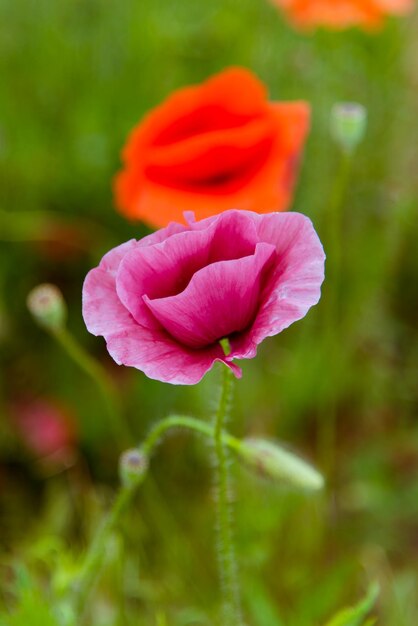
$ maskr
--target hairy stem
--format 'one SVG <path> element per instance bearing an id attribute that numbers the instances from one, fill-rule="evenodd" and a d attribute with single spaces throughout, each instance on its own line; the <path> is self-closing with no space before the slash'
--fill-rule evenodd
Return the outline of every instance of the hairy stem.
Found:
<path id="1" fill-rule="evenodd" d="M 195 418 L 186 416 L 176 415 L 172 415 L 159 421 L 150 431 L 141 447 L 141 451 L 148 457 L 150 457 L 163 436 L 168 431 L 177 428 L 182 428 L 195 431 L 211 439 L 214 438 L 215 431 L 213 426 L 205 423 Z M 224 432 L 221 433 L 223 444 L 235 450 L 239 449 L 241 445 L 240 441 L 234 437 Z"/>
<path id="2" fill-rule="evenodd" d="M 135 481 L 121 487 L 112 507 L 104 521 L 89 549 L 85 558 L 79 574 L 72 586 L 70 602 L 75 623 L 79 624 L 84 614 L 94 584 L 100 572 L 109 539 L 118 524 L 123 513 L 128 507 L 136 491 L 146 477 L 146 464 L 144 470 Z M 193 431 L 205 436 L 212 441 L 214 437 L 214 426 L 203 423 L 196 418 L 178 415 L 173 415 L 159 421 L 150 431 L 144 442 L 138 449 L 141 455 L 146 459 L 150 458 L 164 435 L 171 430 L 180 428 Z M 239 440 L 223 432 L 221 434 L 223 445 L 238 451 L 241 445 Z"/>
<path id="3" fill-rule="evenodd" d="M 222 386 L 213 435 L 215 452 L 217 489 L 216 494 L 218 545 L 218 562 L 222 593 L 222 626 L 240 626 L 242 623 L 240 597 L 231 518 L 231 489 L 229 471 L 228 451 L 223 438 L 223 430 L 228 417 L 232 400 L 233 386 L 233 374 L 229 367 L 224 367 L 222 374 Z"/>

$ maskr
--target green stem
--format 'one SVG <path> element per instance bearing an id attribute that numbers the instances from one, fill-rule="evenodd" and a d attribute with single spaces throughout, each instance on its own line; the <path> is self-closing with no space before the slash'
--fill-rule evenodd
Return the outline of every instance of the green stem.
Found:
<path id="1" fill-rule="evenodd" d="M 228 417 L 232 401 L 233 385 L 233 374 L 229 367 L 224 367 L 222 375 L 222 386 L 213 435 L 215 452 L 216 466 L 217 492 L 216 491 L 218 546 L 218 556 L 219 572 L 222 590 L 222 626 L 238 626 L 242 623 L 240 598 L 231 519 L 231 489 L 228 465 L 228 457 L 227 448 L 223 439 L 223 430 Z"/>
<path id="2" fill-rule="evenodd" d="M 351 152 L 342 152 L 338 170 L 327 214 L 327 294 L 325 313 L 325 346 L 328 363 L 332 365 L 332 372 L 326 377 L 327 383 L 331 383 L 326 392 L 326 399 L 319 416 L 319 455 L 324 472 L 330 479 L 334 473 L 335 461 L 337 410 L 337 399 L 341 370 L 341 285 L 342 281 L 344 249 L 343 242 L 343 208 L 351 173 L 353 160 Z"/>
<path id="3" fill-rule="evenodd" d="M 87 553 L 79 575 L 72 587 L 71 609 L 75 620 L 81 620 L 83 615 L 92 589 L 99 572 L 110 536 L 119 523 L 121 516 L 130 503 L 136 491 L 145 478 L 145 468 L 143 473 L 138 476 L 136 481 L 121 487 L 112 507 L 102 525 Z M 194 431 L 207 437 L 212 441 L 214 436 L 214 427 L 206 424 L 194 418 L 180 415 L 174 415 L 166 418 L 157 423 L 150 431 L 143 444 L 139 447 L 139 451 L 145 459 L 149 459 L 160 442 L 163 435 L 170 430 L 177 428 L 182 428 Z M 225 432 L 221 433 L 223 444 L 234 450 L 239 450 L 241 442 Z"/>
<path id="4" fill-rule="evenodd" d="M 74 617 L 74 623 L 79 624 L 83 618 L 90 593 L 99 574 L 101 565 L 110 536 L 119 523 L 121 516 L 127 508 L 131 501 L 137 489 L 143 481 L 145 476 L 145 470 L 135 481 L 131 481 L 129 485 L 124 485 L 120 490 L 111 509 L 104 520 L 89 549 L 78 577 L 72 587 L 72 609 Z"/>
<path id="5" fill-rule="evenodd" d="M 332 285 L 332 291 L 329 295 L 330 308 L 330 312 L 334 319 L 334 321 L 338 321 L 339 312 L 342 267 L 343 261 L 343 208 L 351 173 L 353 160 L 351 152 L 342 152 L 339 167 L 330 201 L 329 209 L 327 217 L 328 227 L 327 237 L 329 262 L 328 275 L 328 279 Z"/>
<path id="6" fill-rule="evenodd" d="M 176 415 L 172 415 L 158 422 L 151 430 L 141 447 L 142 453 L 149 458 L 153 453 L 156 447 L 165 433 L 170 430 L 176 428 L 183 428 L 191 430 L 204 435 L 209 438 L 213 439 L 215 432 L 214 427 L 195 418 L 186 416 Z M 234 437 L 222 431 L 222 441 L 224 445 L 234 450 L 238 450 L 241 445 L 240 441 Z"/>
<path id="7" fill-rule="evenodd" d="M 118 393 L 112 380 L 106 371 L 97 360 L 93 358 L 73 336 L 66 327 L 56 328 L 50 331 L 53 336 L 77 365 L 94 381 L 98 388 L 106 406 L 110 424 L 118 440 L 123 447 L 127 447 L 132 440 L 129 429 L 124 420 L 123 412 L 121 408 Z"/>

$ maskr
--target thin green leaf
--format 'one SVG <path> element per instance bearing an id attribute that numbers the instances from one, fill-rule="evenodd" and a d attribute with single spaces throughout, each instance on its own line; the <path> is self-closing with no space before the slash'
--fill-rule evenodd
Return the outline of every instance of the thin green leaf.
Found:
<path id="1" fill-rule="evenodd" d="M 370 618 L 366 621 L 368 613 L 371 611 L 377 599 L 379 592 L 379 586 L 374 582 L 369 588 L 366 596 L 356 605 L 352 607 L 346 608 L 338 612 L 325 626 L 372 626 L 375 622 L 374 618 Z"/>

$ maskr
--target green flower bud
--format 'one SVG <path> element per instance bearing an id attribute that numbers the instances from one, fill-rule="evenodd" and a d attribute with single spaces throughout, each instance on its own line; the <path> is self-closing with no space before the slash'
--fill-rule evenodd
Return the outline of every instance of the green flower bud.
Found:
<path id="1" fill-rule="evenodd" d="M 55 285 L 46 283 L 34 288 L 29 294 L 27 298 L 27 305 L 30 312 L 39 324 L 49 330 L 58 330 L 63 327 L 66 321 L 67 314 L 66 305 L 62 293 Z"/>
<path id="2" fill-rule="evenodd" d="M 120 479 L 123 485 L 126 486 L 136 485 L 141 479 L 148 469 L 148 458 L 141 450 L 133 448 L 126 451 L 121 455 L 119 467 Z"/>
<path id="3" fill-rule="evenodd" d="M 242 440 L 236 450 L 243 460 L 260 474 L 282 485 L 307 491 L 316 491 L 322 489 L 324 485 L 324 480 L 322 476 L 315 468 L 299 457 L 275 443 L 262 439 L 251 438 Z"/>
<path id="4" fill-rule="evenodd" d="M 357 103 L 338 103 L 333 106 L 331 114 L 331 134 L 338 145 L 347 153 L 352 153 L 362 140 L 366 132 L 367 120 L 367 111 L 365 107 Z"/>

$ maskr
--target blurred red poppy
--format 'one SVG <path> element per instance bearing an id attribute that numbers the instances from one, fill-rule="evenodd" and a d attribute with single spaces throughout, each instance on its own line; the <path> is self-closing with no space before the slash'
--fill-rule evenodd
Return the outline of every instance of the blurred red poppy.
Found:
<path id="1" fill-rule="evenodd" d="M 334 29 L 342 29 L 353 26 L 361 26 L 365 28 L 375 28 L 381 25 L 385 16 L 391 14 L 404 14 L 413 9 L 413 0 L 272 0 L 278 7 L 282 8 L 291 21 L 296 25 L 302 28 L 310 28 L 322 25 Z"/>
<path id="2" fill-rule="evenodd" d="M 154 226 L 161 227 L 172 221 L 183 221 L 183 211 L 193 210 L 198 220 L 232 208 L 251 210 L 261 213 L 286 210 L 291 200 L 300 155 L 309 126 L 309 105 L 304 102 L 268 102 L 265 86 L 248 70 L 236 67 L 227 69 L 199 85 L 180 89 L 147 115 L 132 132 L 123 151 L 124 168 L 116 177 L 114 188 L 117 206 L 124 215 L 130 218 L 143 220 Z"/>

